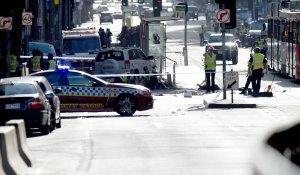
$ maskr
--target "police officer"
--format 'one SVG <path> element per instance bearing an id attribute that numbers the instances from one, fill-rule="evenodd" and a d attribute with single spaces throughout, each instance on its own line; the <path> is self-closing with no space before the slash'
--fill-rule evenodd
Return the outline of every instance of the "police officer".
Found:
<path id="1" fill-rule="evenodd" d="M 254 49 L 254 53 L 252 56 L 249 61 L 252 65 L 252 83 L 253 93 L 259 93 L 259 92 L 261 85 L 261 79 L 263 76 L 263 70 L 266 69 L 266 74 L 268 70 L 267 67 L 267 61 L 264 55 L 260 53 L 260 49 L 261 48 L 257 47 Z"/>
<path id="2" fill-rule="evenodd" d="M 28 69 L 29 67 L 29 72 L 32 73 L 37 72 L 42 70 L 43 68 L 44 61 L 43 60 L 41 57 L 40 52 L 39 50 L 33 50 L 32 53 L 32 57 L 28 60 L 27 65 Z"/>
<path id="3" fill-rule="evenodd" d="M 215 91 L 214 86 L 215 88 L 215 80 L 216 62 L 216 56 L 213 52 L 214 48 L 210 46 L 207 51 L 207 52 L 203 54 L 204 58 L 205 71 L 206 79 L 206 87 L 207 93 L 213 92 Z"/>
<path id="4" fill-rule="evenodd" d="M 17 56 L 15 54 L 11 54 L 9 58 L 10 62 L 10 76 L 12 77 L 16 76 L 16 71 L 18 63 L 17 60 Z"/>
<path id="5" fill-rule="evenodd" d="M 253 69 L 252 62 L 254 61 L 250 62 L 252 58 L 253 61 L 253 56 L 254 55 L 250 54 L 250 58 L 248 62 L 248 69 L 247 78 L 244 89 L 242 91 L 240 94 L 245 94 L 246 91 L 248 91 L 249 86 L 252 81 L 252 73 Z"/>
<path id="6" fill-rule="evenodd" d="M 203 46 L 204 36 L 205 30 L 204 25 L 201 25 L 201 28 L 198 29 L 200 40 L 200 46 Z"/>
<path id="7" fill-rule="evenodd" d="M 48 54 L 48 59 L 45 64 L 46 64 L 45 67 L 46 71 L 48 69 L 55 69 L 56 67 L 56 62 L 53 58 L 53 54 L 51 53 Z"/>

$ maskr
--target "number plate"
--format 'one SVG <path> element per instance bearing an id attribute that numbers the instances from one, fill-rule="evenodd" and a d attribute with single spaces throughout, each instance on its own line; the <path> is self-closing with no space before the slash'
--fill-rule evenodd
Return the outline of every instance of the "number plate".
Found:
<path id="1" fill-rule="evenodd" d="M 5 104 L 5 109 L 20 109 L 20 103 L 16 103 L 14 104 Z"/>

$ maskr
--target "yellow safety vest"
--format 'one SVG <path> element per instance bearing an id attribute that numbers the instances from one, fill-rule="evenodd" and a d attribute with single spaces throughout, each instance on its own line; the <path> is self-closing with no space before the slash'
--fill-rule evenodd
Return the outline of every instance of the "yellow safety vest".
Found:
<path id="1" fill-rule="evenodd" d="M 9 60 L 10 58 L 10 72 L 16 72 L 17 64 L 17 56 L 15 55 L 10 55 Z"/>
<path id="2" fill-rule="evenodd" d="M 55 69 L 56 67 L 56 61 L 54 60 L 49 60 L 49 69 Z"/>
<path id="3" fill-rule="evenodd" d="M 209 54 L 205 54 L 205 63 L 204 61 L 205 65 L 205 70 L 215 70 L 216 68 L 216 56 L 217 55 L 213 54 L 210 56 Z"/>
<path id="4" fill-rule="evenodd" d="M 265 48 L 265 44 L 264 40 L 260 40 L 258 45 L 260 49 L 264 49 Z"/>
<path id="5" fill-rule="evenodd" d="M 264 67 L 263 63 L 264 59 L 265 58 L 263 54 L 259 53 L 255 53 L 253 56 L 253 63 L 252 61 L 253 70 L 260 69 Z"/>
<path id="6" fill-rule="evenodd" d="M 32 63 L 32 71 L 36 72 L 41 71 L 41 67 L 40 62 L 41 56 L 33 56 L 31 61 Z"/>

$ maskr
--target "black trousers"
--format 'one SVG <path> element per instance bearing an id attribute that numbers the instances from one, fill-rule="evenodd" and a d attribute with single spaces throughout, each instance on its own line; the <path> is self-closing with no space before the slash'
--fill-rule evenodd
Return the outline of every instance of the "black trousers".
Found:
<path id="1" fill-rule="evenodd" d="M 215 91 L 214 86 L 215 88 L 215 70 L 205 70 L 206 78 L 206 88 L 207 92 L 213 91 L 213 92 Z"/>
<path id="2" fill-rule="evenodd" d="M 253 92 L 257 92 L 257 94 L 260 90 L 261 84 L 261 79 L 263 75 L 263 70 L 262 68 L 260 69 L 253 70 L 252 75 L 252 84 Z"/>

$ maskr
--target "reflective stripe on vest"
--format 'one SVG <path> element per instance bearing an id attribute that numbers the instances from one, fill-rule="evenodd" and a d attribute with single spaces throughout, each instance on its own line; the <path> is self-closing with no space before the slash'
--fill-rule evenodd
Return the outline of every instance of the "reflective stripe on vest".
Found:
<path id="1" fill-rule="evenodd" d="M 215 70 L 216 68 L 216 56 L 217 55 L 213 54 L 210 56 L 209 54 L 205 54 L 205 70 Z"/>
<path id="2" fill-rule="evenodd" d="M 41 71 L 41 67 L 40 62 L 41 57 L 39 56 L 33 56 L 32 61 L 32 71 L 38 72 L 36 71 Z"/>
<path id="3" fill-rule="evenodd" d="M 10 55 L 9 60 L 10 58 L 10 72 L 16 72 L 17 64 L 17 56 L 15 55 Z"/>
<path id="4" fill-rule="evenodd" d="M 49 69 L 55 69 L 56 65 L 56 64 L 55 60 L 49 60 Z"/>
<path id="5" fill-rule="evenodd" d="M 253 70 L 259 69 L 264 67 L 263 64 L 264 59 L 264 55 L 260 53 L 255 53 L 253 56 L 253 63 L 252 61 Z"/>

